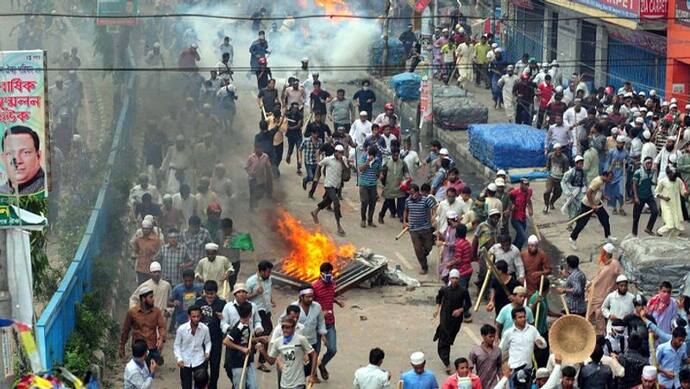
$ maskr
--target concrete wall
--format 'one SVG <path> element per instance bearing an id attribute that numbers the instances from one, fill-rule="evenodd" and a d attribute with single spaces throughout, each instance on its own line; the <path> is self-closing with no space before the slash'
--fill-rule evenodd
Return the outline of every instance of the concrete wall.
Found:
<path id="1" fill-rule="evenodd" d="M 594 85 L 597 86 L 605 85 L 607 80 L 607 76 L 606 72 L 608 68 L 607 64 L 608 52 L 608 33 L 606 28 L 602 25 L 598 25 L 596 33 L 597 40 L 596 44 L 595 63 Z"/>

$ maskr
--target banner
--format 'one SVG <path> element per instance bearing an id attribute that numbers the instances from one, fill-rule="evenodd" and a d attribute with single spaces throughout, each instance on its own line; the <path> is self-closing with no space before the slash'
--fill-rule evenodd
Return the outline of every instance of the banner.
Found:
<path id="1" fill-rule="evenodd" d="M 668 0 L 640 0 L 640 17 L 643 19 L 659 19 L 666 18 L 668 10 Z M 680 1 L 686 1 L 684 0 L 677 0 Z"/>
<path id="2" fill-rule="evenodd" d="M 686 25 L 690 25 L 690 0 L 676 0 L 676 7 L 675 12 L 676 22 L 682 24 Z"/>
<path id="3" fill-rule="evenodd" d="M 618 16 L 630 18 L 635 18 L 639 17 L 640 5 L 640 0 L 574 0 L 574 2 L 586 5 L 590 7 Z"/>
<path id="4" fill-rule="evenodd" d="M 97 15 L 96 24 L 102 26 L 108 26 L 125 25 L 132 26 L 136 24 L 137 20 L 136 18 L 112 18 L 112 16 L 121 16 L 134 15 L 138 14 L 138 0 L 97 0 Z"/>
<path id="5" fill-rule="evenodd" d="M 41 50 L 32 50 L 28 51 L 0 51 L 0 137 L 2 141 L 0 159 L 0 204 L 16 203 L 15 197 L 29 195 L 43 197 L 47 196 L 47 184 L 48 138 L 46 134 L 47 122 L 46 91 L 45 52 Z"/>
<path id="6" fill-rule="evenodd" d="M 424 122 L 431 121 L 432 117 L 431 96 L 431 83 L 426 75 L 422 80 L 420 86 L 420 114 L 421 118 L 420 123 L 420 129 Z"/>

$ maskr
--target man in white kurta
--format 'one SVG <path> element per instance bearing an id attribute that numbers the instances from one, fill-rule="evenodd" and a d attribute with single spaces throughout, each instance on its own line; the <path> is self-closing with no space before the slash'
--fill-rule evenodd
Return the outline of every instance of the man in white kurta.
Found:
<path id="1" fill-rule="evenodd" d="M 466 82 L 472 79 L 473 71 L 472 61 L 473 53 L 473 46 L 466 42 L 462 42 L 455 50 L 456 60 L 456 64 L 458 72 L 458 86 L 466 90 Z"/>
<path id="2" fill-rule="evenodd" d="M 498 81 L 498 85 L 502 90 L 502 94 L 504 105 L 505 112 L 509 123 L 514 123 L 515 121 L 516 113 L 515 98 L 513 94 L 513 89 L 515 85 L 518 80 L 518 76 L 514 74 L 512 65 L 509 65 L 506 69 L 506 74 L 501 77 Z"/>
<path id="3" fill-rule="evenodd" d="M 668 232 L 679 232 L 684 230 L 681 206 L 681 196 L 685 197 L 687 194 L 684 183 L 677 175 L 675 168 L 671 167 L 666 169 L 666 175 L 660 178 L 656 187 L 655 192 L 656 197 L 660 200 L 661 215 L 664 225 L 657 230 L 657 235 L 662 235 Z"/>

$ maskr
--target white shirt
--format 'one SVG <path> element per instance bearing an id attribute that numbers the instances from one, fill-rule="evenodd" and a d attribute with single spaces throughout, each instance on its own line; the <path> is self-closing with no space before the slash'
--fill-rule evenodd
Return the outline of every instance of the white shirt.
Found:
<path id="1" fill-rule="evenodd" d="M 223 333 L 227 333 L 228 330 L 235 326 L 236 323 L 240 321 L 240 316 L 236 307 L 237 303 L 235 299 L 232 303 L 229 302 L 224 306 L 222 314 L 223 320 L 220 321 L 220 326 Z M 252 312 L 249 324 L 258 333 L 263 332 L 263 328 L 256 304 L 250 301 L 249 302 L 252 306 Z"/>
<path id="2" fill-rule="evenodd" d="M 608 319 L 612 315 L 620 319 L 634 312 L 634 304 L 633 306 L 634 296 L 632 293 L 627 293 L 622 295 L 616 290 L 607 295 L 602 305 L 601 310 L 603 316 Z M 612 320 L 608 320 L 607 325 L 607 333 L 611 331 Z"/>
<path id="3" fill-rule="evenodd" d="M 141 366 L 132 358 L 127 364 L 124 371 L 124 389 L 148 389 L 152 388 L 154 379 L 145 363 Z"/>
<path id="4" fill-rule="evenodd" d="M 283 331 L 281 326 L 280 325 L 276 325 L 271 334 L 271 337 L 269 343 L 273 343 L 274 342 L 282 336 L 283 336 Z M 303 336 L 304 325 L 300 323 L 296 323 L 294 335 L 301 335 Z"/>
<path id="5" fill-rule="evenodd" d="M 564 125 L 568 127 L 575 126 L 576 128 L 578 123 L 587 117 L 587 111 L 582 107 L 580 107 L 580 112 L 575 112 L 575 106 L 567 109 L 564 113 L 563 118 Z"/>
<path id="6" fill-rule="evenodd" d="M 653 160 L 656 158 L 657 152 L 656 145 L 652 142 L 647 141 L 643 144 L 641 152 L 641 161 L 644 161 L 647 157 L 651 157 Z"/>
<path id="7" fill-rule="evenodd" d="M 367 120 L 363 122 L 360 118 L 352 124 L 349 134 L 353 141 L 355 142 L 357 149 L 361 151 L 364 143 L 367 138 L 372 135 L 372 123 Z"/>
<path id="8" fill-rule="evenodd" d="M 186 199 L 182 198 L 181 193 L 177 193 L 172 196 L 173 198 L 173 207 L 181 211 L 183 215 L 184 219 L 184 226 L 187 226 L 188 221 L 190 217 L 196 214 L 196 208 L 197 204 L 196 197 L 190 194 Z"/>
<path id="9" fill-rule="evenodd" d="M 676 152 L 668 151 L 665 146 L 661 150 L 657 155 L 654 161 L 654 165 L 658 166 L 658 173 L 657 182 L 666 177 L 666 169 L 668 165 L 670 156 Z"/>
<path id="10" fill-rule="evenodd" d="M 509 351 L 509 358 L 508 362 L 511 369 L 514 369 L 524 365 L 532 366 L 532 355 L 534 350 L 535 342 L 539 341 L 546 346 L 546 342 L 540 335 L 536 328 L 532 325 L 528 324 L 521 330 L 514 326 L 510 328 L 504 333 L 499 346 L 504 354 Z"/>
<path id="11" fill-rule="evenodd" d="M 420 160 L 417 152 L 413 150 L 409 150 L 407 151 L 403 151 L 404 155 L 403 160 L 407 167 L 411 177 L 414 179 L 416 176 L 418 168 L 421 164 L 421 160 Z"/>
<path id="12" fill-rule="evenodd" d="M 506 252 L 501 247 L 501 243 L 496 243 L 489 249 L 489 253 L 494 255 L 495 260 L 494 263 L 502 260 L 506 262 L 508 266 L 508 273 L 515 273 L 517 276 L 517 278 L 524 278 L 525 274 L 524 265 L 521 258 L 520 250 L 516 246 L 511 244 L 510 250 Z"/>
<path id="13" fill-rule="evenodd" d="M 451 210 L 457 213 L 460 219 L 466 211 L 465 203 L 462 199 L 458 197 L 451 205 L 446 198 L 439 203 L 436 214 L 437 231 L 444 231 L 448 225 L 447 218 L 447 213 Z"/>
<path id="14" fill-rule="evenodd" d="M 192 333 L 191 322 L 188 321 L 178 327 L 175 338 L 173 351 L 177 362 L 183 362 L 185 367 L 193 368 L 199 366 L 204 363 L 207 355 L 210 355 L 211 347 L 210 333 L 208 327 L 203 323 L 199 323 L 197 328 L 194 334 Z"/>
<path id="15" fill-rule="evenodd" d="M 354 380 L 353 385 L 355 389 L 386 389 L 390 387 L 389 374 L 381 369 L 379 366 L 368 364 L 367 366 L 357 369 L 354 375 Z"/>
<path id="16" fill-rule="evenodd" d="M 642 149 L 643 145 L 642 140 L 637 137 L 636 137 L 631 140 L 630 145 L 630 157 L 636 157 L 641 156 Z"/>
<path id="17" fill-rule="evenodd" d="M 383 138 L 385 143 L 385 147 L 384 154 L 389 155 L 391 154 L 391 146 L 393 141 L 398 139 L 395 135 L 391 133 L 387 137 L 385 134 L 381 134 L 381 138 Z"/>
<path id="18" fill-rule="evenodd" d="M 319 166 L 325 167 L 324 180 L 324 188 L 340 188 L 342 183 L 342 175 L 345 161 L 340 162 L 336 158 L 334 154 L 325 158 L 319 162 Z"/>
<path id="19" fill-rule="evenodd" d="M 129 201 L 131 205 L 142 202 L 141 201 L 142 196 L 147 193 L 151 195 L 152 201 L 153 203 L 160 204 L 161 202 L 161 198 L 158 190 L 155 185 L 148 184 L 146 189 L 142 189 L 141 185 L 139 184 L 130 189 Z"/>

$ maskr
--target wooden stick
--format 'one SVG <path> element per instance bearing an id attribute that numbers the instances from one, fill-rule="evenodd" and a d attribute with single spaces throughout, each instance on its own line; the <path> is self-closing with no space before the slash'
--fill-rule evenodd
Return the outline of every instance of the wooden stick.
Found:
<path id="1" fill-rule="evenodd" d="M 409 227 L 410 226 L 406 227 L 395 237 L 395 240 L 399 240 L 407 231 L 408 233 Z"/>
<path id="2" fill-rule="evenodd" d="M 655 345 L 654 334 L 650 331 L 648 334 L 648 338 L 650 354 L 651 358 L 651 364 L 655 367 L 657 367 L 656 353 L 655 349 Z"/>
<path id="3" fill-rule="evenodd" d="M 474 309 L 475 312 L 477 312 L 481 303 L 484 294 L 489 282 L 491 275 L 491 273 L 488 268 L 486 274 L 479 293 Z"/>
<path id="4" fill-rule="evenodd" d="M 543 288 L 545 276 L 542 274 L 540 278 L 540 284 L 538 294 L 538 298 L 542 297 Z M 539 321 L 539 317 L 541 304 L 539 303 L 538 303 L 536 308 L 535 323 L 535 327 L 538 327 Z"/>
<path id="5" fill-rule="evenodd" d="M 397 386 L 396 384 L 396 389 L 404 389 L 404 385 L 403 381 L 398 381 Z"/>
<path id="6" fill-rule="evenodd" d="M 525 289 L 526 292 L 527 288 L 526 276 L 525 279 L 523 282 L 523 286 Z M 523 307 L 527 307 L 528 298 L 525 298 L 524 302 L 523 303 Z"/>
<path id="7" fill-rule="evenodd" d="M 250 328 L 250 334 L 248 348 L 249 346 L 249 351 L 245 357 L 243 367 L 241 374 L 241 378 L 239 387 L 240 389 L 244 389 L 245 387 L 246 371 L 248 366 L 249 358 L 252 353 L 251 351 L 252 349 L 253 332 Z"/>
<path id="8" fill-rule="evenodd" d="M 475 305 L 474 311 L 477 312 L 478 310 L 492 274 L 494 275 L 499 282 L 507 296 L 511 295 L 510 294 L 505 285 L 501 281 L 498 272 L 493 263 L 494 259 L 494 255 L 490 254 L 485 256 L 485 261 L 487 265 L 487 270 L 484 281 L 481 288 L 479 296 Z"/>
<path id="9" fill-rule="evenodd" d="M 590 285 L 589 297 L 588 298 L 587 305 L 587 309 L 585 319 L 590 320 L 589 318 L 591 313 L 593 294 L 594 296 L 594 289 L 595 285 L 593 281 Z"/>
<path id="10" fill-rule="evenodd" d="M 587 216 L 591 215 L 595 210 L 593 207 L 591 210 L 577 216 L 566 223 L 567 226 L 576 222 L 580 219 Z"/>
<path id="11" fill-rule="evenodd" d="M 568 315 L 570 314 L 569 309 L 566 302 L 564 295 L 559 293 L 560 298 L 566 315 Z"/>

